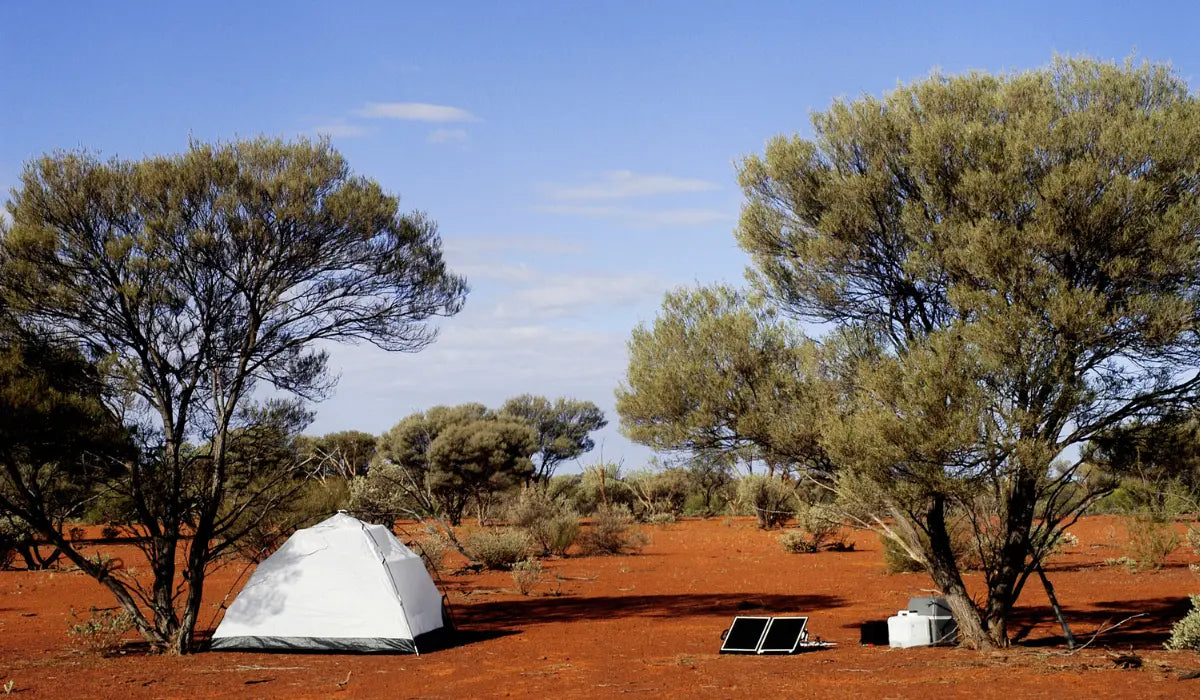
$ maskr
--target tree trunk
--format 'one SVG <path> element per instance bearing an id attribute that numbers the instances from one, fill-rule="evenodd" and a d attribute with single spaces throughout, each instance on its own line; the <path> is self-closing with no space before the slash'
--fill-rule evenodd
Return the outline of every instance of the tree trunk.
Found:
<path id="1" fill-rule="evenodd" d="M 945 519 L 945 500 L 940 496 L 935 498 L 927 514 L 926 523 L 930 540 L 929 565 L 931 577 L 946 599 L 957 624 L 963 644 L 978 650 L 992 649 L 1006 645 L 1006 637 L 1002 643 L 995 638 L 966 589 L 952 546 Z"/>

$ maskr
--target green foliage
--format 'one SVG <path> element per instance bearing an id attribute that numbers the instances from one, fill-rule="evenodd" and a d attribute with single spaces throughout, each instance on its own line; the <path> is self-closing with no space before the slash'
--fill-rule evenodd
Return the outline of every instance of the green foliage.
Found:
<path id="1" fill-rule="evenodd" d="M 1164 645 L 1168 650 L 1190 650 L 1200 652 L 1200 595 L 1190 595 L 1192 608 L 1184 617 L 1173 625 L 1170 638 Z"/>
<path id="2" fill-rule="evenodd" d="M 399 470 L 390 472 L 387 481 L 418 515 L 446 516 L 455 526 L 460 523 L 465 510 L 472 501 L 480 504 L 493 495 L 510 489 L 531 476 L 534 469 L 530 457 L 536 448 L 537 433 L 523 422 L 499 416 L 480 404 L 467 404 L 455 407 L 438 407 L 407 417 L 380 438 L 377 447 L 379 457 Z"/>
<path id="3" fill-rule="evenodd" d="M 621 418 L 623 432 L 633 440 L 660 450 L 680 451 L 716 458 L 758 459 L 782 466 L 824 464 L 824 454 L 817 440 L 813 386 L 807 379 L 811 369 L 812 345 L 778 319 L 773 309 L 728 287 L 719 287 L 682 289 L 668 293 L 653 327 L 637 326 L 629 343 L 630 360 L 626 380 L 617 390 L 617 410 Z"/>
<path id="4" fill-rule="evenodd" d="M 693 487 L 691 475 L 686 469 L 675 467 L 655 472 L 649 471 L 635 472 L 625 479 L 635 498 L 635 515 L 642 520 L 649 521 L 658 516 L 670 516 L 671 521 L 683 513 L 686 500 Z"/>
<path id="5" fill-rule="evenodd" d="M 451 548 L 451 544 L 446 538 L 435 532 L 429 532 L 413 541 L 410 546 L 415 547 L 421 557 L 426 568 L 435 576 L 439 575 L 446 556 Z"/>
<path id="6" fill-rule="evenodd" d="M 602 411 L 593 402 L 559 398 L 552 403 L 543 397 L 526 394 L 507 400 L 500 410 L 500 414 L 526 423 L 536 431 L 536 449 L 534 453 L 537 459 L 533 476 L 537 479 L 545 481 L 552 477 L 558 465 L 567 460 L 576 458 L 594 448 L 594 443 L 589 434 L 606 426 L 607 421 Z"/>
<path id="7" fill-rule="evenodd" d="M 538 547 L 542 556 L 554 554 L 565 555 L 568 548 L 574 543 L 580 532 L 580 517 L 565 499 L 553 496 L 547 486 L 533 485 L 522 489 L 510 507 L 508 516 L 513 525 L 523 530 Z"/>
<path id="8" fill-rule="evenodd" d="M 880 538 L 883 549 L 883 556 L 886 573 L 890 574 L 923 572 L 927 569 L 924 563 L 914 559 L 896 539 L 882 534 Z"/>
<path id="9" fill-rule="evenodd" d="M 585 469 L 575 490 L 575 506 L 578 511 L 585 514 L 594 514 L 606 507 L 621 505 L 631 512 L 636 499 L 633 491 L 621 472 L 620 466 L 612 463 L 599 463 Z"/>
<path id="10" fill-rule="evenodd" d="M 780 543 L 786 551 L 794 553 L 814 553 L 820 550 L 821 543 L 820 539 L 812 534 L 802 529 L 787 529 L 778 538 Z"/>
<path id="11" fill-rule="evenodd" d="M 1126 555 L 1131 570 L 1137 572 L 1161 569 L 1171 554 L 1177 549 L 1181 542 L 1181 538 L 1170 523 L 1147 517 L 1135 517 L 1128 520 L 1128 541 L 1126 547 Z"/>
<path id="12" fill-rule="evenodd" d="M 527 558 L 512 565 L 510 574 L 521 595 L 529 595 L 532 590 L 541 580 L 543 568 L 541 560 L 533 558 Z"/>
<path id="13" fill-rule="evenodd" d="M 634 519 L 628 507 L 623 505 L 611 505 L 597 510 L 591 524 L 579 537 L 580 550 L 585 556 L 604 555 L 615 555 L 639 552 L 649 542 L 649 538 L 641 531 L 634 527 Z"/>
<path id="14" fill-rule="evenodd" d="M 795 317 L 833 329 L 822 344 L 820 377 L 829 382 L 819 433 L 832 465 L 876 483 L 885 498 L 869 523 L 903 520 L 905 529 L 930 533 L 926 558 L 936 584 L 965 611 L 959 624 L 969 645 L 1004 646 L 1017 583 L 1053 544 L 1058 527 L 1112 487 L 1081 481 L 1078 465 L 1053 465 L 1060 454 L 1131 420 L 1191 407 L 1200 365 L 1200 300 L 1192 282 L 1200 272 L 1200 202 L 1194 185 L 1200 175 L 1200 102 L 1168 67 L 1060 58 L 1044 69 L 999 75 L 932 76 L 884 95 L 839 101 L 813 117 L 812 137 L 779 137 L 768 143 L 765 155 L 746 158 L 739 174 L 747 199 L 736 236 L 753 260 L 755 287 Z M 988 582 L 985 616 L 975 616 L 952 551 L 948 524 L 969 513 Z"/>
<path id="15" fill-rule="evenodd" d="M 129 613 L 123 610 L 109 609 L 98 609 L 93 606 L 87 619 L 81 620 L 74 609 L 71 610 L 71 618 L 77 622 L 68 623 L 67 633 L 73 646 L 84 652 L 105 656 L 113 654 L 121 648 L 124 638 L 133 628 L 133 620 Z"/>
<path id="16" fill-rule="evenodd" d="M 753 474 L 739 480 L 737 488 L 737 499 L 742 508 L 756 516 L 759 528 L 770 529 L 780 526 L 791 518 L 795 511 L 797 504 L 796 494 L 794 486 L 778 477 Z"/>
<path id="17" fill-rule="evenodd" d="M 527 557 L 532 545 L 528 535 L 515 529 L 499 529 L 497 530 L 481 530 L 473 532 L 467 537 L 464 544 L 468 556 L 490 570 L 506 570 Z"/>
<path id="18" fill-rule="evenodd" d="M 328 142 L 257 140 L 212 144 L 193 142 L 184 154 L 132 161 L 104 160 L 86 152 L 52 154 L 27 163 L 7 207 L 11 223 L 0 232 L 0 302 L 29 328 L 53 328 L 56 338 L 98 360 L 105 388 L 124 419 L 135 425 L 137 454 L 109 465 L 119 471 L 106 484 L 128 496 L 148 537 L 144 546 L 153 574 L 149 619 L 125 583 L 104 581 L 155 648 L 190 652 L 207 568 L 236 545 L 237 537 L 289 495 L 281 474 L 263 475 L 255 468 L 271 456 L 236 450 L 237 434 L 262 422 L 261 411 L 246 410 L 253 396 L 275 391 L 308 399 L 322 398 L 333 385 L 320 342 L 366 341 L 388 350 L 419 351 L 436 337 L 429 318 L 457 313 L 467 292 L 465 281 L 446 270 L 435 225 L 422 215 L 401 215 L 397 200 L 368 178 L 355 175 Z M 24 497 L 21 515 L 49 537 L 54 525 L 46 504 Z M 72 550 L 65 554 L 92 576 L 107 577 Z M 192 545 L 185 550 L 176 545 L 186 532 Z M 77 463 L 60 460 L 59 473 Z M 75 480 L 91 489 L 96 479 Z"/>
<path id="19" fill-rule="evenodd" d="M 319 437 L 301 436 L 297 441 L 297 447 L 303 457 L 309 462 L 309 471 L 320 476 L 338 476 L 346 480 L 365 475 L 375 456 L 377 437 L 369 433 L 353 430 L 349 430 L 327 434 Z"/>

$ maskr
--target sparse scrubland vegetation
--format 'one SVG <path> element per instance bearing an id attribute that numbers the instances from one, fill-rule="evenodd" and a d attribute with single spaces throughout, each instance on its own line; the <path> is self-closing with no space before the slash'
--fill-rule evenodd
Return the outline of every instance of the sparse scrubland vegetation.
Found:
<path id="1" fill-rule="evenodd" d="M 110 653 L 133 630 L 156 651 L 192 652 L 207 572 L 233 559 L 261 563 L 294 531 L 343 508 L 367 521 L 402 527 L 435 576 L 448 567 L 508 571 L 520 595 L 530 595 L 561 558 L 636 554 L 650 543 L 646 525 L 668 533 L 681 518 L 750 515 L 773 548 L 813 555 L 854 548 L 853 530 L 876 532 L 887 572 L 926 572 L 953 609 L 965 644 L 982 650 L 1009 645 L 1012 613 L 1028 583 L 1043 581 L 1048 560 L 1070 553 L 1070 527 L 1088 513 L 1119 514 L 1125 525 L 1121 562 L 1137 575 L 1170 566 L 1183 542 L 1176 524 L 1200 513 L 1200 246 L 1200 103 L 1169 68 L 1061 58 L 1043 70 L 1001 75 L 933 76 L 877 98 L 845 100 L 814 116 L 812 137 L 779 137 L 737 172 L 746 200 L 736 239 L 753 261 L 749 289 L 715 286 L 670 291 L 656 320 L 634 328 L 616 406 L 625 435 L 668 456 L 639 470 L 599 460 L 566 474 L 563 465 L 587 455 L 608 419 L 589 401 L 522 394 L 494 408 L 477 403 L 437 406 L 402 418 L 380 436 L 353 430 L 309 437 L 310 403 L 333 387 L 318 342 L 368 341 L 384 349 L 416 351 L 434 340 L 428 320 L 460 311 L 467 283 L 445 267 L 436 226 L 352 171 L 328 143 L 260 141 L 192 145 L 184 155 L 106 162 L 86 153 L 61 153 L 29 162 L 14 193 L 0 241 L 0 567 L 72 565 L 105 586 L 119 605 L 70 626 L 71 639 L 91 652 Z M 78 522 L 100 524 L 145 555 L 138 566 L 84 551 Z M 1170 649 L 1200 649 L 1200 612 L 1194 610 L 1174 628 Z M 966 570 L 984 574 L 971 592 L 963 580 Z M 1200 530 L 1193 526 L 1186 541 L 1200 550 Z M 823 330 L 808 338 L 797 318 Z"/>

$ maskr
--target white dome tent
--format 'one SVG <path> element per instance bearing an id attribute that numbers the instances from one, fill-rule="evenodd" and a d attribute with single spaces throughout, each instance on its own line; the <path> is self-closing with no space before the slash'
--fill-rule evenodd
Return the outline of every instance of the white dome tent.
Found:
<path id="1" fill-rule="evenodd" d="M 338 651 L 351 652 L 417 652 L 445 629 L 442 597 L 418 556 L 398 541 L 387 527 L 365 523 L 341 512 L 313 526 L 296 532 L 280 548 L 259 565 L 214 632 L 210 648 L 216 650 Z"/>

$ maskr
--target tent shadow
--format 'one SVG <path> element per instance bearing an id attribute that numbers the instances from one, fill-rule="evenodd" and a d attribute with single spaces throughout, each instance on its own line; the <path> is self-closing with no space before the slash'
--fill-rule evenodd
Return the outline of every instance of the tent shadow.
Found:
<path id="1" fill-rule="evenodd" d="M 738 614 L 802 614 L 845 605 L 844 598 L 827 595 L 766 595 L 751 593 L 733 594 L 684 594 L 586 597 L 566 596 L 545 596 L 514 601 L 493 601 L 455 605 L 454 613 L 461 626 L 471 630 L 512 629 L 527 626 L 533 622 L 540 623 L 633 617 L 671 618 L 692 616 L 713 617 L 727 617 Z"/>

